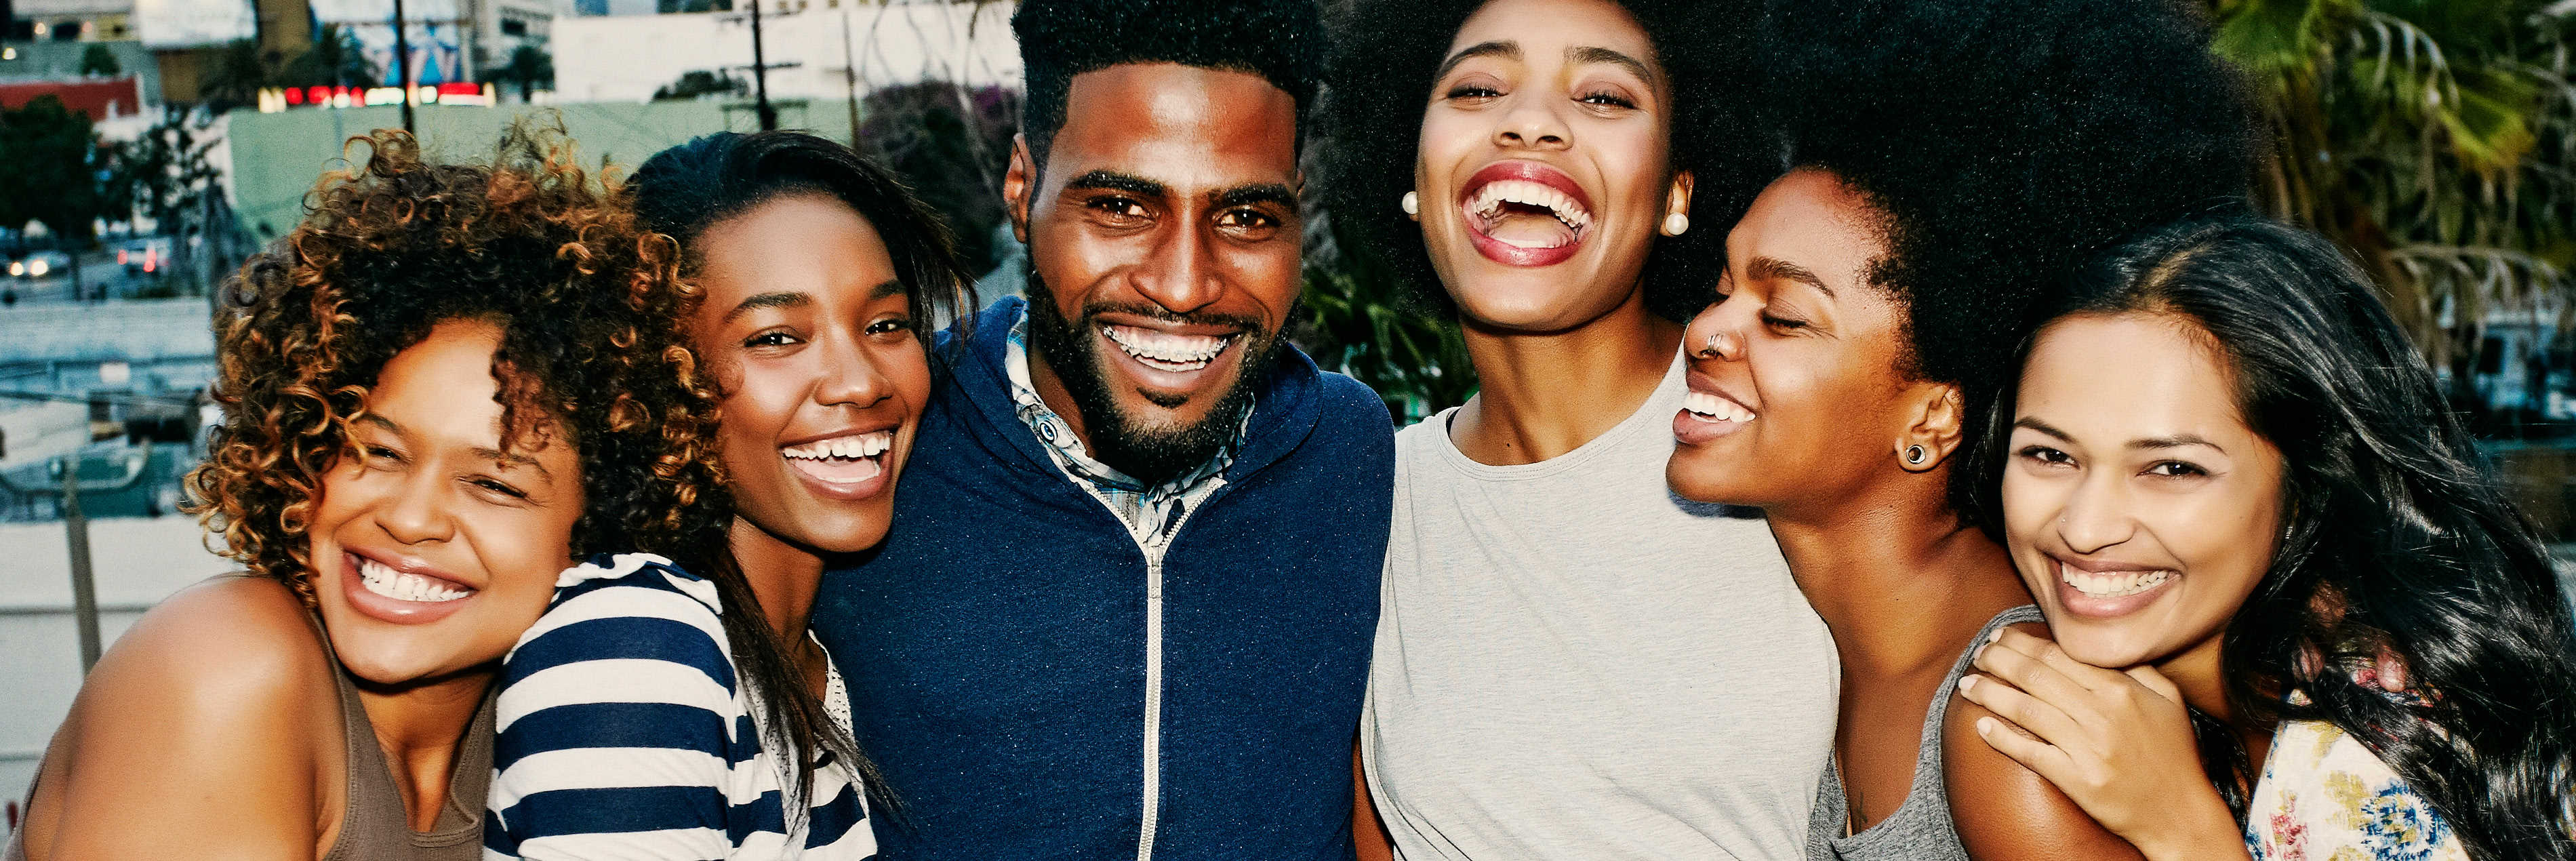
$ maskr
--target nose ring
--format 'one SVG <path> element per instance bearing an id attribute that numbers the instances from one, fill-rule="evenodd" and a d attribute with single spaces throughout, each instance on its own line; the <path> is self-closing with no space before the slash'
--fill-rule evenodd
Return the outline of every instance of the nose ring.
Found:
<path id="1" fill-rule="evenodd" d="M 1730 334 L 1722 332 L 1712 332 L 1707 337 L 1700 355 L 1702 356 L 1723 358 L 1727 354 L 1734 351 L 1735 346 L 1734 337 Z"/>

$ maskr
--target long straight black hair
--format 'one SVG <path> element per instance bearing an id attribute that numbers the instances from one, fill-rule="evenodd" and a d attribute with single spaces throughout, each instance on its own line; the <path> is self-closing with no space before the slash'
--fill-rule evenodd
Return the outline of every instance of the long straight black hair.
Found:
<path id="1" fill-rule="evenodd" d="M 2060 316 L 2145 313 L 2177 316 L 2210 335 L 2226 357 L 2240 414 L 2284 455 L 2285 539 L 2262 580 L 2225 629 L 2222 652 L 2232 706 L 2259 719 L 2326 720 L 2358 739 L 2433 805 L 2475 859 L 2576 859 L 2569 816 L 2576 770 L 2576 629 L 2542 538 L 2483 469 L 2473 439 L 2446 405 L 2432 373 L 2356 268 L 2324 240 L 2288 226 L 2248 219 L 2168 225 L 2081 270 Z M 2203 761 L 2241 821 L 2256 773 L 2233 732 L 2195 714 Z M 2014 414 L 2014 387 L 2008 387 L 1991 416 L 1989 442 L 1979 453 L 1981 507 L 2000 515 L 1999 485 Z M 2402 704 L 2349 672 L 2387 656 L 2402 661 L 2419 704 Z M 2291 690 L 2306 694 L 2303 704 L 2282 699 Z"/>
<path id="2" fill-rule="evenodd" d="M 971 302 L 971 282 L 956 259 L 953 241 L 940 216 L 917 199 L 892 172 L 837 143 L 799 132 L 722 133 L 703 136 L 655 154 L 630 180 L 635 208 L 646 226 L 680 243 L 683 278 L 693 278 L 701 258 L 689 250 L 705 230 L 788 194 L 820 194 L 842 201 L 860 214 L 883 241 L 906 292 L 915 335 L 928 342 L 934 322 L 943 317 L 961 318 Z M 738 672 L 749 680 L 753 706 L 767 732 L 786 744 L 796 767 L 794 786 L 782 787 L 790 821 L 803 812 L 814 772 L 826 750 L 850 768 L 881 815 L 900 814 L 899 803 L 880 772 L 845 731 L 832 721 L 786 655 L 791 639 L 804 633 L 773 631 L 729 546 L 697 547 L 679 562 L 714 581 L 728 612 L 721 614 Z"/>

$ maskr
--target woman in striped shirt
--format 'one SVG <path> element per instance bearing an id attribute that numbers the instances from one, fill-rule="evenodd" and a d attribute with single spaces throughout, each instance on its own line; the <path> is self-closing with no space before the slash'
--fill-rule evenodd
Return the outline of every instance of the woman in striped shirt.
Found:
<path id="1" fill-rule="evenodd" d="M 485 847 L 491 858 L 864 858 L 875 852 L 869 801 L 882 813 L 890 796 L 850 739 L 847 700 L 830 658 L 804 628 L 827 554 L 862 552 L 883 540 L 891 515 L 892 493 L 933 380 L 923 339 L 935 315 L 957 309 L 967 286 L 940 222 L 889 173 L 836 143 L 796 133 L 715 134 L 655 155 L 631 181 L 642 220 L 683 246 L 683 271 L 700 295 L 686 333 L 723 393 L 719 454 L 729 477 L 734 516 L 727 541 L 677 560 L 642 554 L 602 555 L 561 575 L 552 607 L 515 647 L 503 670 Z"/>

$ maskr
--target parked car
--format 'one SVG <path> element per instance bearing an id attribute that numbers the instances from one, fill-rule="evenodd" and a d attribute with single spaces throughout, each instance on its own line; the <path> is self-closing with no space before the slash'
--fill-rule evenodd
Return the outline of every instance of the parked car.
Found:
<path id="1" fill-rule="evenodd" d="M 59 251 L 37 251 L 9 263 L 8 268 L 9 275 L 14 278 L 31 279 L 67 274 L 71 263 L 69 255 Z"/>

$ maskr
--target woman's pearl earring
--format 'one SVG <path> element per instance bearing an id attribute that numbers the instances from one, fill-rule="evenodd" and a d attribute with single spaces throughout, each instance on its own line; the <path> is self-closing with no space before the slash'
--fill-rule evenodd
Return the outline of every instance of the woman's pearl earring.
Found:
<path id="1" fill-rule="evenodd" d="M 1667 215 L 1661 226 L 1663 234 L 1667 236 L 1679 236 L 1686 232 L 1689 227 L 1689 218 L 1685 213 L 1675 212 Z"/>
<path id="2" fill-rule="evenodd" d="M 1400 207 L 1407 215 L 1419 215 L 1419 200 L 1417 192 L 1407 191 L 1400 200 Z"/>

